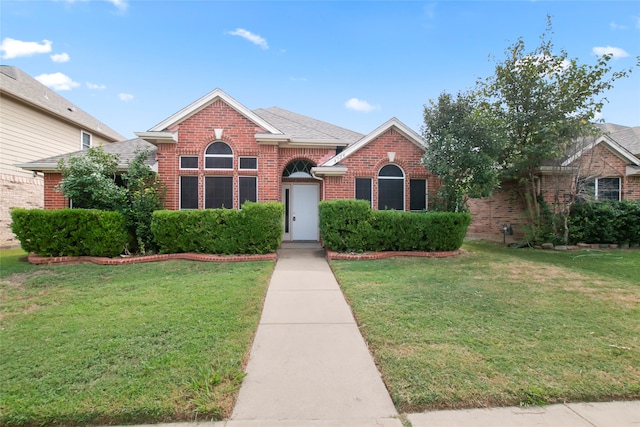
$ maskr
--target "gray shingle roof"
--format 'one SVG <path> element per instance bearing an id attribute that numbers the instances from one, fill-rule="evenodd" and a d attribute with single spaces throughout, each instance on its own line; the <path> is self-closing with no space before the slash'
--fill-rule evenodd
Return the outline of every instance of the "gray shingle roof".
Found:
<path id="1" fill-rule="evenodd" d="M 605 124 L 598 125 L 608 136 L 637 157 L 640 155 L 640 126 L 630 127 L 605 123 Z"/>
<path id="2" fill-rule="evenodd" d="M 0 91 L 3 95 L 7 94 L 39 108 L 62 119 L 70 122 L 87 131 L 101 135 L 109 141 L 123 140 L 124 137 L 92 116 L 42 84 L 15 66 L 0 65 Z"/>
<path id="3" fill-rule="evenodd" d="M 118 167 L 121 171 L 127 170 L 129 164 L 134 158 L 137 152 L 141 150 L 149 150 L 149 154 L 145 162 L 148 166 L 153 167 L 156 163 L 156 159 L 157 147 L 139 138 L 106 144 L 102 147 L 105 153 L 116 154 L 120 157 Z M 59 155 L 22 164 L 16 165 L 26 170 L 39 171 L 48 171 L 57 170 L 58 162 L 62 159 L 67 159 L 74 156 L 85 155 L 88 150 L 83 150 Z"/>
<path id="4" fill-rule="evenodd" d="M 313 140 L 333 140 L 347 142 L 350 144 L 360 140 L 364 135 L 329 123 L 318 120 L 277 107 L 269 107 L 271 108 L 253 110 L 254 113 L 287 135 L 293 138 Z"/>

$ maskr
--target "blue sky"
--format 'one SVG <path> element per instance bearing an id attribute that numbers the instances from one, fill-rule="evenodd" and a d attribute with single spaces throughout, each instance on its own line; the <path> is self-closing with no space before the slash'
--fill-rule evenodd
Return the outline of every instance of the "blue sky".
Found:
<path id="1" fill-rule="evenodd" d="M 640 1 L 458 1 L 436 2 L 404 1 L 277 1 L 246 1 L 40 0 L 0 0 L 0 62 L 18 67 L 58 91 L 61 95 L 128 138 L 150 128 L 217 87 L 251 109 L 276 106 L 367 134 L 394 116 L 416 131 L 421 131 L 423 106 L 444 91 L 455 93 L 472 87 L 477 79 L 492 75 L 496 60 L 503 60 L 505 48 L 522 36 L 529 50 L 535 49 L 546 26 L 546 15 L 552 16 L 554 45 L 582 63 L 594 64 L 599 47 L 615 53 L 614 69 L 632 67 L 640 53 Z M 601 115 L 606 121 L 629 126 L 640 126 L 640 69 L 636 68 L 631 77 L 617 82 Z"/>

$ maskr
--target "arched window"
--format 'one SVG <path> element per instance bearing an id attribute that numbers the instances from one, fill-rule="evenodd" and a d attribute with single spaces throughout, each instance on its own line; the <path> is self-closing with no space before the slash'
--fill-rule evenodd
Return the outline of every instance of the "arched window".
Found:
<path id="1" fill-rule="evenodd" d="M 378 209 L 381 210 L 387 209 L 404 210 L 405 198 L 405 180 L 404 173 L 400 167 L 392 164 L 388 164 L 381 168 L 378 175 Z"/>
<path id="2" fill-rule="evenodd" d="M 314 164 L 306 160 L 302 159 L 298 159 L 292 161 L 288 163 L 283 172 L 282 177 L 295 178 L 312 178 L 311 172 L 311 168 L 315 166 Z"/>
<path id="3" fill-rule="evenodd" d="M 233 169 L 233 151 L 229 145 L 221 141 L 217 141 L 210 144 L 205 151 L 205 169 Z"/>

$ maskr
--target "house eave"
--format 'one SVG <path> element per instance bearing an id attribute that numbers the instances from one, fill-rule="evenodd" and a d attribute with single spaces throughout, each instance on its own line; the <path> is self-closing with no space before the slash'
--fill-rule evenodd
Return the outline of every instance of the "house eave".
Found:
<path id="1" fill-rule="evenodd" d="M 563 166 L 540 166 L 537 170 L 538 174 L 543 175 L 568 175 L 576 173 L 579 171 L 579 167 Z"/>
<path id="2" fill-rule="evenodd" d="M 147 132 L 136 132 L 135 135 L 147 142 L 156 145 L 163 143 L 164 144 L 178 144 L 178 133 L 176 132 L 162 131 L 158 132 L 152 131 Z"/>
<path id="3" fill-rule="evenodd" d="M 322 139 L 314 139 L 294 137 L 283 134 L 268 134 L 260 133 L 254 135 L 258 144 L 267 145 L 277 145 L 283 148 L 326 148 L 345 147 L 349 145 L 349 142 L 340 140 Z"/>
<path id="4" fill-rule="evenodd" d="M 344 176 L 348 170 L 346 166 L 340 165 L 335 166 L 317 166 L 311 168 L 312 175 L 320 177 L 333 176 Z"/>
<path id="5" fill-rule="evenodd" d="M 631 165 L 627 165 L 626 168 L 626 175 L 629 176 L 640 176 L 640 166 Z"/>

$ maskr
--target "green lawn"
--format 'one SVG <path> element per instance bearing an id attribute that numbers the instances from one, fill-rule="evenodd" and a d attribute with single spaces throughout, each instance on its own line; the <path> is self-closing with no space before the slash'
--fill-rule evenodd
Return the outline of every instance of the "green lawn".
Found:
<path id="1" fill-rule="evenodd" d="M 353 309 L 399 412 L 410 412 L 428 409 L 550 403 L 564 401 L 591 401 L 640 398 L 640 250 L 590 251 L 570 252 L 511 249 L 487 243 L 471 242 L 464 245 L 468 255 L 445 259 L 403 258 L 372 261 L 332 261 L 332 266 Z"/>
<path id="2" fill-rule="evenodd" d="M 274 264 L 270 262 L 226 263 L 202 263 L 181 261 L 119 266 L 78 265 L 58 266 L 34 266 L 20 260 L 24 253 L 17 251 L 0 251 L 0 425 L 70 425 L 220 419 L 229 416 L 243 376 L 243 367 L 259 318 L 266 289 Z"/>

